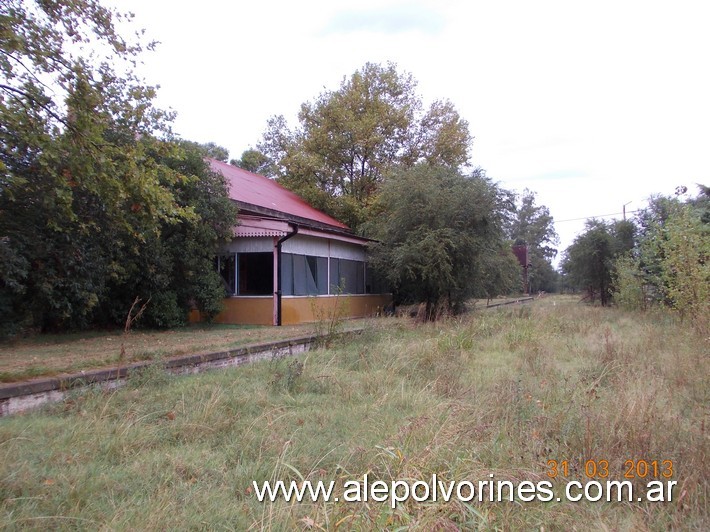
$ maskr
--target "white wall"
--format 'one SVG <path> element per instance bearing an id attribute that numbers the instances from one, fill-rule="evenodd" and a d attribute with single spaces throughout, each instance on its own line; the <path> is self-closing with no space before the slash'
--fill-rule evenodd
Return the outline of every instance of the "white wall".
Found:
<path id="1" fill-rule="evenodd" d="M 365 250 L 363 246 L 335 240 L 300 235 L 296 235 L 282 244 L 282 252 L 303 255 L 339 258 L 361 261 L 365 261 Z M 236 238 L 222 249 L 222 253 L 272 252 L 274 248 L 274 237 L 249 237 L 247 238 Z"/>
<path id="2" fill-rule="evenodd" d="M 251 237 L 247 238 L 236 238 L 222 249 L 222 253 L 262 252 L 273 252 L 274 246 L 274 237 Z"/>
<path id="3" fill-rule="evenodd" d="M 339 258 L 362 261 L 365 261 L 365 251 L 363 247 L 356 244 L 352 244 L 335 240 L 298 235 L 283 243 L 282 252 L 304 255 Z"/>
<path id="4" fill-rule="evenodd" d="M 330 256 L 336 258 L 340 258 L 360 261 L 364 262 L 366 259 L 366 251 L 364 246 L 334 240 L 330 240 Z"/>

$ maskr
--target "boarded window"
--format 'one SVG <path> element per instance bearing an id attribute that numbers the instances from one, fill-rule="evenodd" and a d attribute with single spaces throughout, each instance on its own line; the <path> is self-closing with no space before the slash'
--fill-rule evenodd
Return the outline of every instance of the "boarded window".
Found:
<path id="1" fill-rule="evenodd" d="M 238 277 L 239 295 L 273 295 L 273 253 L 238 253 Z"/>
<path id="2" fill-rule="evenodd" d="M 327 258 L 292 254 L 283 254 L 282 257 L 281 273 L 282 277 L 282 295 L 326 295 L 328 286 Z"/>
<path id="3" fill-rule="evenodd" d="M 309 263 L 309 267 L 312 272 L 317 272 L 313 274 L 313 276 L 316 282 L 316 287 L 318 295 L 324 295 L 328 294 L 328 259 L 325 257 L 307 257 L 307 262 Z"/>
<path id="4" fill-rule="evenodd" d="M 294 295 L 293 270 L 293 255 L 282 253 L 281 258 L 281 285 L 282 295 Z"/>
<path id="5" fill-rule="evenodd" d="M 365 294 L 365 266 L 363 262 L 359 261 L 332 258 L 330 264 L 330 276 L 331 294 L 339 293 L 350 294 Z"/>

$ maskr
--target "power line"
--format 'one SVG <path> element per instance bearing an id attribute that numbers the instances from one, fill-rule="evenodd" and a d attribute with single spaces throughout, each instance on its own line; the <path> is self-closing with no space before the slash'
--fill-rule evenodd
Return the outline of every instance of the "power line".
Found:
<path id="1" fill-rule="evenodd" d="M 555 220 L 554 223 L 561 223 L 565 222 L 585 220 L 593 218 L 601 218 L 620 215 L 625 214 L 622 212 L 616 212 L 618 213 L 613 213 L 601 215 L 590 216 L 571 219 L 559 220 Z M 637 212 L 641 212 L 641 209 L 637 210 L 631 211 L 626 211 L 626 214 L 636 213 Z"/>

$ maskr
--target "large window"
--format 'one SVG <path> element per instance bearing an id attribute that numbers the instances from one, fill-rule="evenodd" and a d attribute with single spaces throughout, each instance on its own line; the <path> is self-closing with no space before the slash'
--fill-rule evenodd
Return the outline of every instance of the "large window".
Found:
<path id="1" fill-rule="evenodd" d="M 340 292 L 346 294 L 365 294 L 365 263 L 358 261 L 344 259 L 330 258 L 330 293 L 333 294 Z"/>
<path id="2" fill-rule="evenodd" d="M 238 259 L 238 270 L 237 274 L 238 284 L 238 295 L 272 295 L 274 291 L 273 284 L 273 253 L 265 252 L 267 253 L 240 253 L 237 255 Z"/>
<path id="3" fill-rule="evenodd" d="M 282 254 L 281 272 L 282 288 L 282 295 L 328 295 L 328 259 L 324 257 L 319 257 L 291 254 Z"/>
<path id="4" fill-rule="evenodd" d="M 353 260 L 284 253 L 281 256 L 281 293 L 285 296 L 297 296 L 374 293 L 381 286 L 372 277 L 364 262 Z M 224 284 L 227 296 L 237 295 L 244 296 L 272 296 L 275 290 L 273 285 L 274 273 L 273 252 L 248 252 L 217 256 L 216 265 Z"/>

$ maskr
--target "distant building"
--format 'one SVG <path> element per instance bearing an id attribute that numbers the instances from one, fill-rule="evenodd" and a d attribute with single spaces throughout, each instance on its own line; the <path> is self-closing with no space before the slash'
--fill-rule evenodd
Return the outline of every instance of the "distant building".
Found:
<path id="1" fill-rule="evenodd" d="M 207 159 L 212 170 L 222 174 L 228 182 L 230 197 L 240 209 L 234 240 L 220 251 L 216 265 L 224 282 L 226 294 L 224 309 L 216 318 L 217 323 L 275 325 L 294 324 L 315 321 L 328 315 L 336 305 L 341 305 L 345 317 L 361 317 L 373 314 L 392 303 L 391 293 L 378 293 L 367 265 L 367 246 L 372 241 L 357 236 L 344 224 L 309 205 L 301 198 L 268 178 L 213 159 Z M 199 313 L 194 310 L 190 321 L 200 321 Z"/>

